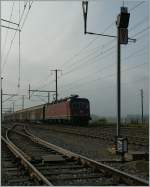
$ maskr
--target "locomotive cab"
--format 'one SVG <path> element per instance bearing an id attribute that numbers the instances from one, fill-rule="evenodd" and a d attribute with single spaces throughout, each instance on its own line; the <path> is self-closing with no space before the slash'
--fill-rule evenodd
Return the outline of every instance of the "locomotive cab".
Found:
<path id="1" fill-rule="evenodd" d="M 91 119 L 90 116 L 90 105 L 88 99 L 82 98 L 72 98 L 70 102 L 71 114 L 71 116 L 72 122 L 76 122 L 80 123 L 79 122 L 87 124 L 90 119 Z"/>

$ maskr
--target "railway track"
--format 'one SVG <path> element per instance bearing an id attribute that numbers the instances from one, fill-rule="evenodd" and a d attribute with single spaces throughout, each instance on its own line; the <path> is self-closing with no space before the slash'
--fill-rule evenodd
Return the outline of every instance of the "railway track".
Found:
<path id="1" fill-rule="evenodd" d="M 69 126 L 63 127 L 65 126 L 59 125 L 54 126 L 47 124 L 38 124 L 30 123 L 30 126 L 35 127 L 35 128 L 38 127 L 38 129 L 54 131 L 54 132 L 70 134 L 94 139 L 98 139 L 111 142 L 113 143 L 115 140 L 115 133 L 114 129 L 107 127 L 103 128 L 99 128 L 93 131 L 94 130 L 90 128 L 92 127 L 79 127 Z M 139 129 L 131 128 L 123 127 L 121 129 L 121 133 L 124 137 L 127 136 L 128 140 L 128 142 L 130 145 L 143 147 L 143 146 L 147 148 L 149 147 L 149 137 L 144 132 L 142 133 L 138 133 Z M 133 130 L 133 132 L 132 132 L 128 130 L 131 129 Z M 133 133 L 134 132 L 134 135 L 133 137 Z"/>
<path id="2" fill-rule="evenodd" d="M 25 132 L 21 131 L 21 132 L 15 130 L 9 129 L 6 134 L 5 138 L 8 143 L 15 148 L 18 153 L 18 157 L 22 157 L 26 158 L 26 168 L 29 162 L 31 172 L 31 164 L 32 166 L 32 175 L 40 181 L 44 182 L 48 185 L 97 185 L 101 186 L 105 185 L 109 186 L 116 185 L 148 185 L 148 181 L 139 178 L 120 171 L 106 165 L 87 158 L 64 149 L 57 146 L 49 143 L 33 135 L 30 131 L 24 128 Z"/>
<path id="3" fill-rule="evenodd" d="M 65 133 L 69 134 L 76 135 L 89 138 L 95 139 L 99 139 L 108 141 L 113 142 L 115 141 L 115 137 L 114 139 L 115 134 L 108 132 L 101 132 L 100 135 L 95 135 L 93 132 L 93 134 L 90 132 L 80 132 L 80 130 L 75 129 L 71 128 L 69 129 L 64 127 L 63 129 L 59 127 L 50 127 L 52 126 L 47 127 L 39 125 L 35 125 L 35 127 L 37 126 L 39 128 L 52 131 L 60 133 Z M 149 142 L 148 138 L 136 136 L 132 137 L 134 136 L 127 136 L 128 138 L 128 143 L 132 145 L 144 146 L 148 147 L 149 146 L 148 143 Z"/>
<path id="4" fill-rule="evenodd" d="M 24 166 L 23 163 L 21 165 L 21 158 L 20 160 L 16 153 L 15 155 L 14 153 L 16 152 L 11 147 L 5 138 L 2 138 L 1 155 L 1 185 L 4 186 L 38 186 L 43 184 L 39 181 L 41 180 L 37 180 L 30 175 L 27 170 Z M 12 152 L 13 150 L 13 154 Z"/>

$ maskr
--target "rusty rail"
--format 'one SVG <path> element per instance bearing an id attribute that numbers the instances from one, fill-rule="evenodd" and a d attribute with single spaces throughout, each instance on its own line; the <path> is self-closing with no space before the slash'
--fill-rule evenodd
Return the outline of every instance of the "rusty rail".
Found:
<path id="1" fill-rule="evenodd" d="M 30 163 L 27 159 L 27 155 L 21 151 L 18 147 L 11 142 L 11 140 L 9 140 L 8 135 L 8 131 L 10 131 L 10 128 L 6 133 L 6 137 L 5 139 L 2 135 L 1 137 L 2 141 L 4 141 L 7 146 L 16 157 L 20 159 L 22 164 L 23 164 L 25 168 L 28 168 L 29 172 L 30 172 L 32 177 L 35 177 L 38 181 L 42 181 L 45 184 L 49 186 L 53 186 L 53 184 L 44 177 L 46 176 L 44 176 Z"/>
<path id="2" fill-rule="evenodd" d="M 94 167 L 102 171 L 104 171 L 104 173 L 106 173 L 110 174 L 116 178 L 117 176 L 118 180 L 122 180 L 124 182 L 129 185 L 133 185 L 148 186 L 149 184 L 149 182 L 145 180 L 138 177 L 132 175 L 119 170 L 111 167 L 107 165 L 101 163 L 93 160 L 86 157 L 72 152 L 55 145 L 45 141 L 34 135 L 26 129 L 25 125 L 24 128 L 24 129 L 26 133 L 30 136 L 30 139 L 48 148 L 50 148 L 70 158 L 81 161 L 84 164 L 86 164 Z"/>

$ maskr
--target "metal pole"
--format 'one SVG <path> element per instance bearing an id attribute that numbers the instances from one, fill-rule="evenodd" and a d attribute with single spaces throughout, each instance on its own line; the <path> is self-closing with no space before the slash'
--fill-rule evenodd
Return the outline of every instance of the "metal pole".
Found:
<path id="1" fill-rule="evenodd" d="M 120 135 L 120 131 L 121 119 L 121 70 L 120 72 L 121 66 L 121 52 L 120 37 L 120 29 L 118 26 L 117 31 L 117 137 L 121 136 Z"/>
<path id="2" fill-rule="evenodd" d="M 19 49 L 19 69 L 18 82 L 18 88 L 20 88 L 20 65 L 21 61 L 20 63 L 21 58 L 20 53 L 20 31 L 19 33 L 19 47 L 18 45 Z"/>
<path id="3" fill-rule="evenodd" d="M 50 92 L 48 92 L 48 104 L 50 101 Z"/>
<path id="4" fill-rule="evenodd" d="M 57 80 L 57 69 L 55 70 L 56 78 L 56 103 L 58 99 L 58 93 Z"/>
<path id="5" fill-rule="evenodd" d="M 22 109 L 24 109 L 24 95 L 22 95 Z"/>
<path id="6" fill-rule="evenodd" d="M 142 125 L 144 121 L 143 118 L 143 89 L 139 90 L 141 91 L 141 117 Z"/>
<path id="7" fill-rule="evenodd" d="M 15 109 L 15 105 L 14 107 L 15 103 L 14 101 L 13 104 L 13 113 Z"/>
<path id="8" fill-rule="evenodd" d="M 3 77 L 1 77 L 1 125 L 2 123 L 2 107 L 3 109 L 2 100 L 3 100 L 2 96 L 3 96 L 2 83 Z"/>
<path id="9" fill-rule="evenodd" d="M 1 125 L 2 123 L 2 83 L 1 85 Z M 1 82 L 2 82 L 2 81 L 1 80 Z"/>
<path id="10" fill-rule="evenodd" d="M 29 85 L 29 101 L 30 99 L 30 83 Z"/>

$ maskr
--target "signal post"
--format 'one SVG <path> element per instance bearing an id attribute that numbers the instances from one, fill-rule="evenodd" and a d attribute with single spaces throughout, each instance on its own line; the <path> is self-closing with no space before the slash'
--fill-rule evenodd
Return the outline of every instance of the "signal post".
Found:
<path id="1" fill-rule="evenodd" d="M 116 146 L 117 150 L 116 150 L 118 154 L 121 154 L 122 158 L 122 162 L 124 159 L 124 155 L 128 150 L 128 141 L 126 136 L 125 138 L 120 135 L 121 117 L 121 44 L 125 45 L 128 44 L 128 28 L 130 15 L 128 12 L 128 11 L 127 7 L 121 7 L 121 11 L 119 15 L 118 13 L 116 24 L 117 28 L 117 125 L 116 142 Z"/>
<path id="2" fill-rule="evenodd" d="M 130 13 L 128 13 L 128 8 L 123 6 L 122 8 L 121 6 L 121 10 L 117 17 L 116 25 L 117 27 L 117 36 L 110 35 L 101 33 L 97 33 L 89 32 L 87 30 L 87 19 L 88 5 L 88 1 L 83 1 L 82 3 L 84 22 L 84 34 L 89 34 L 96 35 L 113 38 L 117 38 L 117 90 L 116 88 L 117 94 L 117 117 L 116 115 L 117 120 L 116 135 L 115 141 L 116 147 L 116 151 L 117 153 L 122 155 L 122 160 L 124 160 L 124 153 L 128 151 L 128 143 L 127 138 L 125 138 L 121 137 L 120 133 L 121 117 L 121 44 L 125 45 L 128 44 L 128 41 L 134 42 L 137 40 L 135 39 L 128 38 L 128 27 L 129 23 Z"/>

